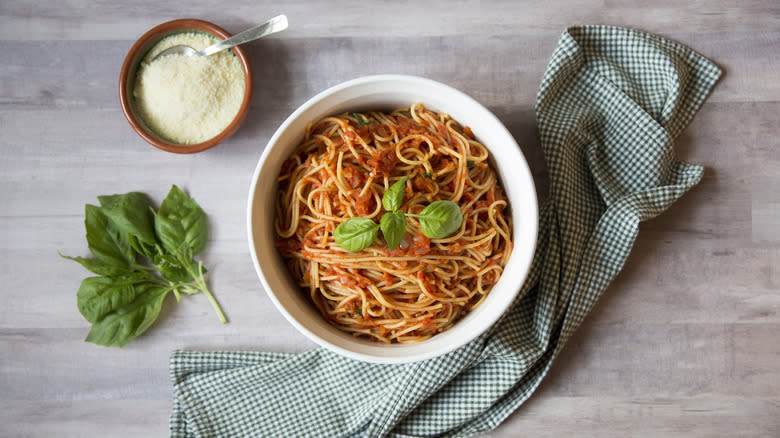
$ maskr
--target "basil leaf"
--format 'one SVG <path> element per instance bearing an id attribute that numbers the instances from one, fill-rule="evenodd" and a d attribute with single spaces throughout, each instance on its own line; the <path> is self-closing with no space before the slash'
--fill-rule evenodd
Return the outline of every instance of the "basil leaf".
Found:
<path id="1" fill-rule="evenodd" d="M 357 113 L 354 112 L 350 114 L 357 120 L 357 122 L 361 128 L 367 125 L 372 123 L 374 121 L 368 120 L 367 120 L 361 115 Z"/>
<path id="2" fill-rule="evenodd" d="M 379 227 L 376 223 L 369 219 L 360 217 L 353 217 L 339 224 L 334 231 L 334 239 L 341 247 L 347 251 L 354 252 L 360 251 L 366 248 L 372 244 L 376 237 Z"/>
<path id="3" fill-rule="evenodd" d="M 206 217 L 204 213 L 196 202 L 174 184 L 167 196 L 162 202 L 158 212 L 154 217 L 154 224 L 155 230 L 164 249 L 170 253 L 182 257 L 188 264 L 193 255 L 197 254 L 205 248 L 208 234 Z"/>
<path id="4" fill-rule="evenodd" d="M 161 214 L 158 219 L 146 196 L 136 191 L 122 195 L 99 196 L 101 207 L 85 205 L 85 223 L 87 243 L 94 258 L 61 256 L 78 263 L 102 277 L 91 277 L 83 280 L 77 293 L 77 307 L 87 321 L 93 324 L 86 340 L 100 345 L 121 347 L 146 330 L 158 316 L 165 296 L 172 291 L 190 295 L 201 291 L 206 295 L 223 324 L 226 319 L 218 303 L 209 290 L 204 277 L 205 270 L 200 262 L 193 260 L 193 255 L 203 250 L 207 240 L 207 227 L 205 215 L 195 201 L 174 185 L 161 207 Z M 139 254 L 149 259 L 150 264 L 142 266 L 135 263 Z"/>
<path id="5" fill-rule="evenodd" d="M 419 219 L 422 233 L 427 237 L 434 239 L 444 238 L 449 236 L 460 228 L 462 221 L 462 213 L 459 207 L 454 202 L 447 200 L 440 200 L 432 203 L 422 210 L 419 215 L 413 215 Z"/>
<path id="6" fill-rule="evenodd" d="M 135 262 L 135 255 L 129 241 L 129 236 L 118 229 L 98 207 L 87 204 L 85 207 L 85 220 L 86 236 L 88 247 L 94 256 L 105 264 L 119 267 L 128 268 L 131 264 Z"/>
<path id="7" fill-rule="evenodd" d="M 130 244 L 135 252 L 142 255 L 152 261 L 156 255 L 160 253 L 161 249 L 157 243 L 151 244 L 138 240 L 137 236 L 130 235 L 129 238 Z"/>
<path id="8" fill-rule="evenodd" d="M 476 162 L 469 160 L 467 162 L 467 168 L 470 169 L 474 167 Z"/>
<path id="9" fill-rule="evenodd" d="M 89 277 L 83 280 L 77 292 L 77 305 L 80 312 L 88 322 L 95 323 L 109 313 L 130 303 L 136 298 L 135 284 L 146 279 L 142 272 L 131 275 L 120 277 Z"/>
<path id="10" fill-rule="evenodd" d="M 425 178 L 432 179 L 433 175 L 433 173 L 427 173 L 420 175 Z"/>
<path id="11" fill-rule="evenodd" d="M 150 204 L 146 195 L 139 192 L 132 192 L 125 194 L 121 194 L 106 196 L 97 196 L 101 206 L 101 210 L 117 227 L 122 232 L 135 236 L 144 242 L 151 244 L 156 242 L 153 225 L 153 218 Z"/>
<path id="12" fill-rule="evenodd" d="M 106 263 L 99 259 L 95 258 L 72 257 L 61 254 L 58 254 L 63 258 L 74 261 L 78 263 L 91 272 L 100 275 L 112 277 L 130 274 L 132 272 L 131 269 L 124 267 Z"/>
<path id="13" fill-rule="evenodd" d="M 387 245 L 391 250 L 398 246 L 402 239 L 406 231 L 406 219 L 404 213 L 400 211 L 396 211 L 389 213 L 385 213 L 380 220 L 380 227 Z"/>
<path id="14" fill-rule="evenodd" d="M 101 319 L 94 323 L 85 340 L 99 345 L 108 346 L 122 347 L 149 328 L 159 315 L 163 301 L 171 289 L 155 285 L 151 283 L 140 283 L 131 287 L 134 293 L 133 299 L 116 308 Z"/>
<path id="15" fill-rule="evenodd" d="M 180 265 L 178 259 L 174 256 L 170 254 L 164 254 L 155 258 L 155 264 L 163 278 L 174 283 L 192 281 L 193 277 L 190 272 L 184 267 Z M 190 267 L 191 272 L 197 272 L 197 262 L 191 260 Z"/>
<path id="16" fill-rule="evenodd" d="M 404 194 L 405 184 L 409 177 L 405 176 L 400 180 L 393 184 L 384 192 L 382 202 L 384 209 L 391 212 L 400 208 L 403 202 Z"/>

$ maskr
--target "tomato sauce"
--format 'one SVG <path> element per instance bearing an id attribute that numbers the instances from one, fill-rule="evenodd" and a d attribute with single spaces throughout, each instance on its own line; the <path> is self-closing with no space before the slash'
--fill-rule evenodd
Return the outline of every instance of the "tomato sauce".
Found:
<path id="1" fill-rule="evenodd" d="M 363 217 L 368 216 L 376 207 L 374 198 L 373 194 L 370 190 L 366 190 L 364 194 L 358 195 L 356 200 L 355 205 L 356 212 Z"/>
<path id="2" fill-rule="evenodd" d="M 379 136 L 383 138 L 387 138 L 391 136 L 392 135 L 392 131 L 386 125 L 382 124 L 380 124 L 375 126 L 371 125 L 372 126 L 371 130 Z"/>
<path id="3" fill-rule="evenodd" d="M 417 190 L 423 192 L 432 193 L 435 191 L 435 187 L 433 181 L 429 178 L 424 177 L 420 176 L 416 176 L 412 182 L 413 187 Z"/>
<path id="4" fill-rule="evenodd" d="M 296 251 L 302 249 L 302 244 L 297 237 L 293 236 L 293 237 L 278 240 L 275 244 L 280 250 L 285 251 Z"/>
<path id="5" fill-rule="evenodd" d="M 430 252 L 430 239 L 424 235 L 420 231 L 414 238 L 408 252 L 409 255 L 420 256 L 424 255 Z"/>
<path id="6" fill-rule="evenodd" d="M 361 171 L 354 167 L 345 166 L 342 171 L 343 178 L 352 189 L 358 189 L 363 187 L 367 178 L 364 172 Z"/>
<path id="7" fill-rule="evenodd" d="M 358 274 L 352 274 L 342 270 L 338 269 L 336 270 L 337 276 L 337 280 L 343 285 L 347 287 L 353 287 L 357 286 L 363 288 L 369 285 L 370 283 L 368 279 Z"/>
<path id="8" fill-rule="evenodd" d="M 377 175 L 390 176 L 394 169 L 398 160 L 394 147 L 389 147 L 377 153 L 376 157 L 368 160 L 367 163 Z"/>
<path id="9" fill-rule="evenodd" d="M 436 290 L 437 290 L 436 286 L 435 281 L 431 280 L 428 276 L 421 271 L 417 271 L 417 278 L 421 283 L 427 293 L 433 295 Z"/>

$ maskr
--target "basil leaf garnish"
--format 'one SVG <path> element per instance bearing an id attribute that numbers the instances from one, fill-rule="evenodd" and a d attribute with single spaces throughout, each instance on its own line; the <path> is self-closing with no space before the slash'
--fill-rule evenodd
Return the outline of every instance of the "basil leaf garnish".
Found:
<path id="1" fill-rule="evenodd" d="M 391 250 L 398 246 L 402 239 L 406 231 L 406 219 L 404 213 L 400 211 L 393 211 L 395 212 L 385 213 L 382 217 L 380 223 L 380 227 L 387 245 Z"/>
<path id="2" fill-rule="evenodd" d="M 460 228 L 462 221 L 462 213 L 459 207 L 454 202 L 447 200 L 440 200 L 432 203 L 425 208 L 417 215 L 410 215 L 417 217 L 419 220 L 422 233 L 427 237 L 433 239 L 445 238 L 451 235 Z"/>
<path id="3" fill-rule="evenodd" d="M 379 226 L 370 219 L 359 217 L 353 217 L 339 224 L 334 231 L 334 239 L 345 251 L 354 252 L 360 251 L 371 245 L 376 238 Z"/>
<path id="4" fill-rule="evenodd" d="M 384 209 L 391 212 L 400 208 L 403 202 L 404 194 L 405 184 L 409 177 L 405 176 L 400 180 L 393 184 L 384 192 L 382 202 Z"/>

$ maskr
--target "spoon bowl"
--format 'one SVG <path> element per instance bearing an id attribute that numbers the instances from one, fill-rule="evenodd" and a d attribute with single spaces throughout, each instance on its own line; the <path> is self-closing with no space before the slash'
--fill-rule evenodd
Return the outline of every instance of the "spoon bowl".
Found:
<path id="1" fill-rule="evenodd" d="M 248 42 L 285 30 L 288 26 L 288 22 L 285 15 L 279 15 L 263 23 L 246 30 L 227 39 L 207 47 L 201 51 L 196 50 L 191 47 L 184 45 L 176 45 L 162 51 L 153 58 L 152 63 L 163 56 L 180 55 L 189 57 L 196 56 L 208 56 L 244 43 Z"/>
<path id="2" fill-rule="evenodd" d="M 176 55 L 180 55 L 189 57 L 196 56 L 203 56 L 200 52 L 189 46 L 185 45 L 177 45 L 168 48 L 162 51 L 152 59 L 152 62 L 156 61 L 156 60 L 166 56 Z"/>

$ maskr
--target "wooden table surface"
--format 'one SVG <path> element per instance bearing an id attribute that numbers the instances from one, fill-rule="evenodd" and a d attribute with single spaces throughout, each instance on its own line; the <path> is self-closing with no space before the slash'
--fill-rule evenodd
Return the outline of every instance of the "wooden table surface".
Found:
<path id="1" fill-rule="evenodd" d="M 389 2 L 354 1 L 228 2 L 230 7 L 210 1 L 166 2 L 40 2 L 5 0 L 0 3 L 0 235 L 2 302 L 0 322 L 0 436 L 115 437 L 166 436 L 171 403 L 168 358 L 174 348 L 303 351 L 316 347 L 281 317 L 261 288 L 250 259 L 245 230 L 245 210 L 250 177 L 265 144 L 279 124 L 298 106 L 324 88 L 367 74 L 398 73 L 425 76 L 459 88 L 493 110 L 522 145 L 544 198 L 546 177 L 534 121 L 534 99 L 543 71 L 562 31 L 569 25 L 602 23 L 640 28 L 685 43 L 720 64 L 726 73 L 677 145 L 679 157 L 708 167 L 701 184 L 663 215 L 644 224 L 626 267 L 570 342 L 537 393 L 489 437 L 537 436 L 780 436 L 780 81 L 780 4 L 777 0 L 685 2 L 612 1 L 484 2 L 473 1 Z M 189 191 L 209 215 L 211 236 L 203 258 L 210 271 L 210 283 L 231 322 L 221 326 L 203 295 L 167 302 L 160 318 L 148 333 L 122 349 L 110 349 L 83 342 L 89 327 L 76 309 L 75 292 L 86 271 L 56 254 L 86 255 L 82 209 L 98 195 L 140 190 L 159 202 L 174 182 Z M 288 15 L 291 27 L 282 34 L 246 46 L 255 72 L 255 95 L 247 121 L 232 139 L 210 151 L 182 157 L 153 149 L 132 132 L 118 105 L 117 79 L 124 56 L 136 38 L 158 23 L 184 17 L 208 19 L 234 33 L 279 13 Z"/>

